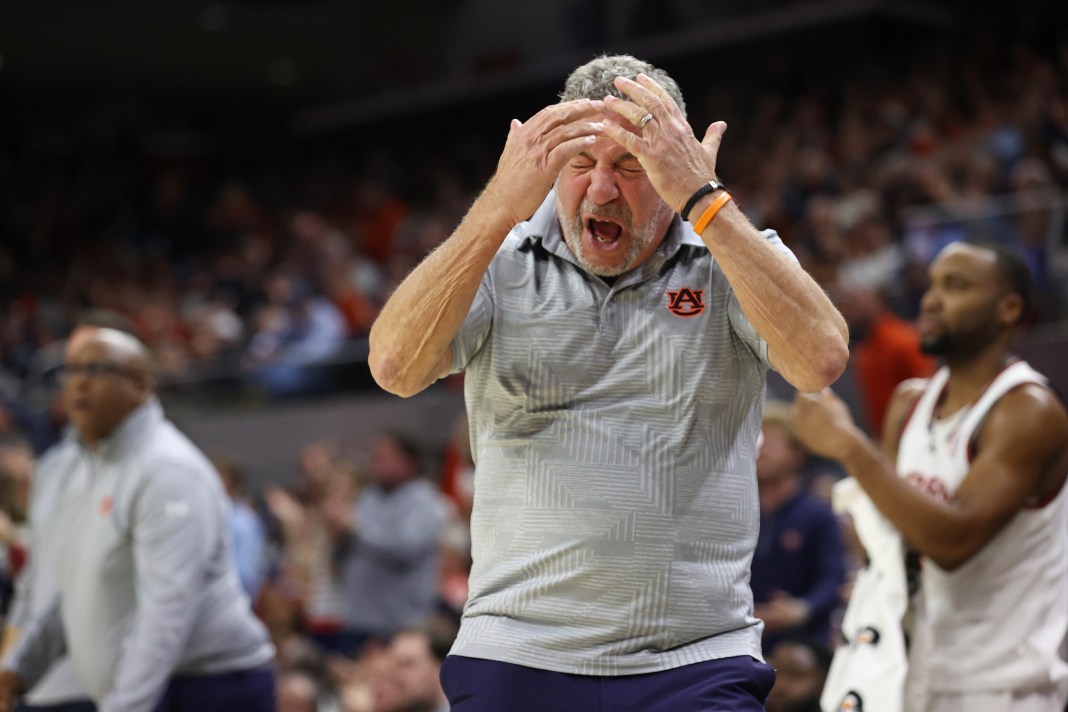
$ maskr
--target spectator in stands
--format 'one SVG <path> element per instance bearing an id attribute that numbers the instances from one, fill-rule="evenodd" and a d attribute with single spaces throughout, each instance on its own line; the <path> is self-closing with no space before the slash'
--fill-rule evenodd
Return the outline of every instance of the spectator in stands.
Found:
<path id="1" fill-rule="evenodd" d="M 437 602 L 440 545 L 445 516 L 445 506 L 438 488 L 422 476 L 422 455 L 418 446 L 411 438 L 398 432 L 388 432 L 379 436 L 373 444 L 368 472 L 369 481 L 362 491 L 345 524 L 346 532 L 338 548 L 346 607 L 345 626 L 348 654 L 355 654 L 369 638 L 376 637 L 387 640 L 400 629 L 424 623 L 436 610 Z"/>
<path id="2" fill-rule="evenodd" d="M 910 378 L 926 377 L 934 372 L 935 360 L 921 352 L 918 332 L 914 325 L 893 313 L 887 306 L 882 296 L 876 289 L 858 284 L 853 286 L 838 286 L 830 290 L 850 326 L 852 367 L 863 398 L 865 420 L 871 433 L 881 435 L 887 407 L 898 384 Z"/>
<path id="3" fill-rule="evenodd" d="M 820 695 L 830 666 L 831 656 L 826 646 L 819 642 L 803 636 L 790 635 L 781 639 L 767 655 L 767 660 L 777 671 L 776 683 L 766 702 L 766 712 L 821 712 Z"/>
<path id="4" fill-rule="evenodd" d="M 280 675 L 278 683 L 278 703 L 277 712 L 319 712 L 318 695 L 318 687 L 314 679 L 308 674 L 298 671 L 291 671 Z"/>
<path id="5" fill-rule="evenodd" d="M 401 693 L 401 708 L 406 712 L 449 712 L 450 707 L 440 683 L 440 669 L 453 643 L 453 637 L 429 628 L 403 629 L 393 637 L 387 650 L 391 666 L 390 672 L 396 680 Z"/>
<path id="6" fill-rule="evenodd" d="M 269 509 L 282 528 L 284 562 L 272 592 L 274 602 L 284 606 L 288 588 L 300 604 L 301 628 L 322 650 L 336 653 L 349 651 L 342 632 L 346 606 L 336 551 L 348 530 L 348 520 L 355 505 L 356 481 L 349 464 L 333 444 L 325 441 L 314 441 L 301 449 L 298 490 L 295 496 L 274 485 L 265 489 L 265 500 Z"/>
<path id="7" fill-rule="evenodd" d="M 830 616 L 841 604 L 839 591 L 845 579 L 845 552 L 839 522 L 828 504 L 806 491 L 799 471 L 807 455 L 793 435 L 788 404 L 776 401 L 766 403 L 763 419 L 762 441 L 756 465 L 761 515 L 759 537 L 753 559 L 751 583 L 755 602 L 755 615 L 765 621 L 763 646 L 766 653 L 786 634 L 804 633 L 826 645 L 830 640 Z"/>
<path id="8" fill-rule="evenodd" d="M 245 476 L 239 463 L 232 457 L 217 455 L 211 458 L 230 501 L 229 520 L 233 556 L 242 586 L 254 605 L 257 600 L 270 564 L 266 528 L 259 515 L 252 506 L 245 489 Z"/>
<path id="9" fill-rule="evenodd" d="M 15 584 L 23 573 L 28 555 L 29 534 L 28 528 L 29 489 L 35 462 L 32 449 L 26 441 L 8 436 L 0 440 L 0 611 L 6 616 L 11 606 Z"/>
<path id="10" fill-rule="evenodd" d="M 329 362 L 339 351 L 347 334 L 347 327 L 343 315 L 333 303 L 317 292 L 303 280 L 280 270 L 270 280 L 268 290 L 270 302 L 258 315 L 259 328 L 251 337 L 247 354 L 257 382 L 274 395 L 289 395 L 319 388 L 325 384 L 317 367 Z"/>

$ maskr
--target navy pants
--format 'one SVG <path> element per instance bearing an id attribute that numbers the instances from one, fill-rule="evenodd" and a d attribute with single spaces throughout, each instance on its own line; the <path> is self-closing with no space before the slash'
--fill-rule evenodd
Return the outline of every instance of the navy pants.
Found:
<path id="1" fill-rule="evenodd" d="M 774 683 L 775 673 L 771 667 L 748 656 L 735 657 L 698 663 L 662 672 L 613 677 L 586 676 L 554 672 L 494 661 L 449 655 L 443 664 L 441 672 L 442 686 L 450 702 L 452 712 L 603 712 L 758 712 L 764 710 L 764 702 Z"/>
<path id="2" fill-rule="evenodd" d="M 276 712 L 276 694 L 274 670 L 267 668 L 258 669 L 213 675 L 175 677 L 170 680 L 163 697 L 153 712 Z"/>
<path id="3" fill-rule="evenodd" d="M 44 706 L 21 703 L 15 708 L 15 712 L 96 712 L 96 707 L 91 701 L 85 700 L 83 701 L 75 701 L 54 705 L 50 705 Z"/>

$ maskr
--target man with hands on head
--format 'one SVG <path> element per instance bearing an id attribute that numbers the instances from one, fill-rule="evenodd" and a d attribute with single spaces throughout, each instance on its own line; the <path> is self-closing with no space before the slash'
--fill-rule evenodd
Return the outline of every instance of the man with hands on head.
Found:
<path id="1" fill-rule="evenodd" d="M 853 422 L 844 404 L 828 391 L 796 397 L 794 411 L 795 433 L 813 452 L 841 461 L 885 518 L 922 557 L 919 600 L 915 600 L 906 694 L 910 711 L 1009 710 L 1016 712 L 1062 712 L 1068 699 L 1068 666 L 1060 653 L 1068 627 L 1068 500 L 1064 486 L 1068 467 L 1068 414 L 1041 374 L 1010 354 L 1009 344 L 1016 326 L 1029 313 L 1031 282 L 1027 266 L 1018 255 L 1001 246 L 954 242 L 942 250 L 930 266 L 930 285 L 921 302 L 921 349 L 944 360 L 944 366 L 929 379 L 904 382 L 889 405 L 882 449 L 869 440 Z"/>
<path id="2" fill-rule="evenodd" d="M 34 685 L 58 657 L 68 653 L 80 681 L 101 712 L 274 712 L 273 647 L 241 588 L 229 549 L 225 494 L 208 459 L 166 419 L 154 394 L 148 350 L 133 335 L 102 327 L 68 355 L 62 394 L 79 446 L 62 451 L 65 462 L 55 464 L 69 478 L 55 508 L 58 590 L 52 604 L 31 620 L 0 670 L 0 711 L 9 712 L 14 697 Z"/>
<path id="3" fill-rule="evenodd" d="M 476 469 L 471 590 L 457 641 L 443 667 L 442 682 L 455 712 L 612 709 L 616 710 L 761 709 L 775 674 L 763 663 L 748 577 L 759 518 L 753 462 L 769 365 L 802 390 L 817 390 L 836 380 L 847 358 L 845 321 L 774 233 L 754 229 L 717 179 L 716 158 L 726 125 L 716 121 L 699 142 L 686 119 L 681 92 L 667 73 L 630 56 L 604 56 L 574 70 L 559 101 L 524 122 L 513 120 L 496 172 L 453 234 L 407 277 L 387 302 L 371 332 L 370 367 L 381 387 L 411 397 L 448 373 L 463 371 Z"/>

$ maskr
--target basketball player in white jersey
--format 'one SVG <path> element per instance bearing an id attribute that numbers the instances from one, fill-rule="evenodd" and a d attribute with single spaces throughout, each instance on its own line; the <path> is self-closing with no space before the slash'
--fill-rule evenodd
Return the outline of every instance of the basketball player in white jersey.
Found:
<path id="1" fill-rule="evenodd" d="M 912 631 L 911 667 L 930 672 L 915 712 L 1062 712 L 1068 699 L 1068 666 L 1059 653 L 1068 627 L 1068 495 L 1063 487 L 1068 469 L 1068 414 L 1041 374 L 1010 355 L 1009 344 L 1014 327 L 1028 314 L 1031 290 L 1028 268 L 1013 252 L 995 246 L 955 243 L 945 248 L 930 265 L 930 287 L 923 297 L 919 324 L 923 351 L 944 358 L 944 366 L 930 379 L 902 383 L 889 407 L 882 449 L 872 443 L 852 421 L 843 403 L 828 391 L 796 397 L 794 410 L 797 435 L 814 452 L 840 461 L 911 547 L 921 555 L 922 613 Z"/>

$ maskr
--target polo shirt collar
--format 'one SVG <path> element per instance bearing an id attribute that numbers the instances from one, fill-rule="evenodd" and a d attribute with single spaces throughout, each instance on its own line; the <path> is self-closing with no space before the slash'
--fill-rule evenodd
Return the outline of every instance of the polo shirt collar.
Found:
<path id="1" fill-rule="evenodd" d="M 97 449 L 97 455 L 103 459 L 114 459 L 120 456 L 129 444 L 138 442 L 147 429 L 164 419 L 162 406 L 156 396 L 150 396 L 147 401 L 129 413 L 116 427 L 111 434 L 101 440 Z"/>

